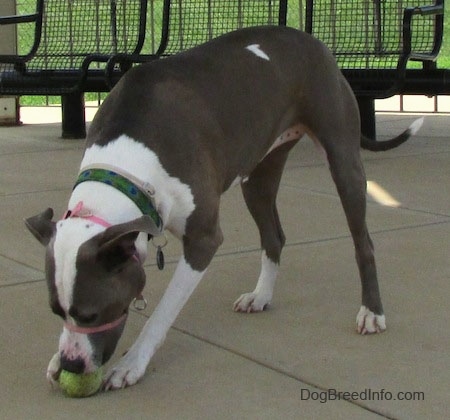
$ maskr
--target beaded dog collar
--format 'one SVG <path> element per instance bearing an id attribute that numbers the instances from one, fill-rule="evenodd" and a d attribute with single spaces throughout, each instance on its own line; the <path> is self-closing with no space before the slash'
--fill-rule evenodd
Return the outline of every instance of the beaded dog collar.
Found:
<path id="1" fill-rule="evenodd" d="M 106 165 L 92 165 L 92 167 L 85 168 L 81 171 L 75 184 L 74 188 L 80 184 L 87 181 L 94 181 L 103 183 L 111 186 L 124 194 L 133 201 L 143 214 L 150 216 L 159 230 L 162 231 L 163 225 L 162 219 L 156 209 L 153 196 L 154 192 L 152 186 L 139 180 L 130 174 L 117 168 L 110 167 Z"/>

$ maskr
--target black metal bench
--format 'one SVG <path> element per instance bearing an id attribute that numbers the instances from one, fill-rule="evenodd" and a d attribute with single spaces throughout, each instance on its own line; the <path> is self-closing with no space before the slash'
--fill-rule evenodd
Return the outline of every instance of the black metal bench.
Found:
<path id="1" fill-rule="evenodd" d="M 165 18 L 168 24 L 163 25 L 163 35 L 157 55 L 162 57 L 175 54 L 179 52 L 198 45 L 226 33 L 240 28 L 263 25 L 286 25 L 287 10 L 288 0 L 165 0 L 168 5 L 166 9 L 167 14 Z"/>
<path id="2" fill-rule="evenodd" d="M 323 41 L 334 52 L 339 66 L 350 83 L 359 101 L 363 133 L 372 139 L 376 139 L 374 100 L 400 94 L 420 94 L 429 95 L 449 93 L 449 85 L 446 81 L 448 70 L 437 70 L 435 61 L 441 47 L 443 32 L 444 0 L 435 0 L 432 5 L 418 6 L 417 0 L 360 0 L 356 1 L 338 0 L 307 0 L 306 11 L 306 31 Z M 420 64 L 414 69 L 406 65 L 412 61 Z"/>
<path id="3" fill-rule="evenodd" d="M 167 25 L 162 25 L 165 31 L 157 56 L 171 55 L 209 40 L 219 35 L 237 28 L 265 24 L 273 24 L 295 26 L 307 31 L 324 42 L 334 53 L 339 66 L 355 92 L 360 108 L 362 131 L 369 138 L 376 140 L 375 110 L 374 101 L 401 93 L 434 95 L 450 92 L 450 71 L 443 69 L 437 69 L 435 61 L 441 46 L 443 35 L 444 0 L 435 0 L 432 5 L 417 6 L 417 0 L 250 0 L 244 1 L 172 0 L 167 10 Z M 421 64 L 421 69 L 407 69 L 407 64 L 413 60 Z M 302 14 L 305 18 L 304 28 L 301 18 Z"/>
<path id="4" fill-rule="evenodd" d="M 221 35 L 240 28 L 263 25 L 286 25 L 286 21 L 288 0 L 158 0 L 161 7 L 161 34 L 158 46 L 152 49 L 153 53 L 129 55 L 123 58 L 120 53 L 111 58 L 109 62 L 109 68 L 117 61 L 124 60 L 130 64 L 142 62 L 155 57 L 162 58 L 172 55 L 201 44 Z M 110 86 L 117 82 L 117 76 L 107 71 L 107 76 L 111 79 Z"/>
<path id="5" fill-rule="evenodd" d="M 151 2 L 147 0 L 36 0 L 36 13 L 20 16 L 0 17 L 0 25 L 34 24 L 34 39 L 26 54 L 0 55 L 0 95 L 62 95 L 62 136 L 68 138 L 81 138 L 85 135 L 84 92 L 107 92 L 132 64 L 170 55 L 199 44 L 219 35 L 241 27 L 268 24 L 285 24 L 287 0 L 241 0 L 237 1 L 185 0 L 162 0 Z M 154 22 L 161 35 L 151 34 L 154 42 L 148 39 L 147 20 L 159 18 L 160 22 Z"/>
<path id="6" fill-rule="evenodd" d="M 449 70 L 435 68 L 435 59 L 441 46 L 443 29 L 443 0 L 435 0 L 433 5 L 417 7 L 413 0 L 286 0 L 162 0 L 149 2 L 153 11 L 147 12 L 147 0 L 37 0 L 36 14 L 0 18 L 0 25 L 34 23 L 35 27 L 34 43 L 26 55 L 0 55 L 0 94 L 24 95 L 29 94 L 63 95 L 63 137 L 84 137 L 85 130 L 83 92 L 107 92 L 133 63 L 171 55 L 238 28 L 265 24 L 294 26 L 307 31 L 325 42 L 335 54 L 339 65 L 353 88 L 360 106 L 363 133 L 375 140 L 375 122 L 374 99 L 388 97 L 398 93 L 438 94 L 449 93 Z M 156 19 L 160 34 L 149 47 L 147 21 Z M 422 63 L 422 69 L 409 69 L 406 65 L 411 59 Z M 85 9 L 87 4 L 91 8 L 87 19 Z"/>
<path id="7" fill-rule="evenodd" d="M 148 61 L 148 57 L 155 58 L 163 58 L 180 52 L 201 44 L 221 35 L 240 28 L 264 25 L 286 25 L 288 0 L 160 0 L 161 11 L 161 34 L 158 47 L 152 49 L 153 53 L 129 55 L 123 58 L 120 53 L 111 58 L 109 62 L 109 68 L 117 61 L 124 60 L 130 64 Z M 111 79 L 109 85 L 114 85 L 117 81 L 117 75 L 107 72 L 107 77 Z"/>
<path id="8" fill-rule="evenodd" d="M 18 31 L 21 25 L 32 24 L 34 34 L 28 45 L 28 51 L 17 54 L 0 54 L 0 95 L 61 95 L 62 99 L 63 124 L 62 135 L 69 138 L 81 138 L 85 136 L 84 92 L 107 92 L 110 88 L 108 81 L 121 75 L 127 68 L 125 59 L 139 55 L 144 44 L 147 12 L 147 0 L 88 0 L 81 1 L 37 0 L 35 13 L 18 16 L 0 17 L 0 25 L 18 25 Z M 113 59 L 123 66 L 110 66 Z"/>

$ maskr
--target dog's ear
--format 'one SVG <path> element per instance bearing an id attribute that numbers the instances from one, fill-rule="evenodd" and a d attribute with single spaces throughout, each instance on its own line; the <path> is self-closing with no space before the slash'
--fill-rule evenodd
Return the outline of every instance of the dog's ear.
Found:
<path id="1" fill-rule="evenodd" d="M 54 234 L 56 224 L 52 221 L 53 215 L 53 211 L 51 208 L 47 208 L 44 212 L 24 220 L 26 226 L 33 235 L 39 242 L 45 246 L 47 245 Z"/>
<path id="2" fill-rule="evenodd" d="M 157 235 L 162 232 L 157 228 L 153 220 L 148 216 L 143 216 L 139 218 L 129 222 L 117 225 L 111 226 L 98 236 L 98 244 L 97 257 L 108 271 L 118 268 L 136 255 L 135 240 L 140 232 L 144 232 L 153 235 Z"/>
<path id="3" fill-rule="evenodd" d="M 147 233 L 153 236 L 157 236 L 161 234 L 161 230 L 157 227 L 151 216 L 145 215 L 133 220 L 122 224 L 114 225 L 106 229 L 102 234 L 102 239 L 104 243 L 105 243 L 126 234 L 131 233 L 135 233 L 136 235 L 141 232 Z"/>

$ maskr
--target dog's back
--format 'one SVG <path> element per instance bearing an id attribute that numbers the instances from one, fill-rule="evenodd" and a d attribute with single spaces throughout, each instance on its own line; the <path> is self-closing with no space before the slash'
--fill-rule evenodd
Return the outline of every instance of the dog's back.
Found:
<path id="1" fill-rule="evenodd" d="M 263 157 L 280 134 L 300 120 L 306 126 L 314 126 L 318 114 L 323 112 L 323 98 L 346 83 L 336 67 L 333 56 L 321 42 L 295 29 L 283 27 L 258 27 L 232 32 L 203 45 L 174 56 L 135 67 L 124 76 L 106 99 L 89 130 L 87 145 L 94 143 L 104 144 L 124 133 L 147 145 L 160 157 L 171 156 L 163 165 L 170 171 L 177 174 L 184 166 L 180 160 L 220 162 L 226 155 L 228 162 L 221 175 L 222 190 L 226 189 L 237 175 L 248 174 Z M 337 99 L 343 100 L 341 93 Z"/>

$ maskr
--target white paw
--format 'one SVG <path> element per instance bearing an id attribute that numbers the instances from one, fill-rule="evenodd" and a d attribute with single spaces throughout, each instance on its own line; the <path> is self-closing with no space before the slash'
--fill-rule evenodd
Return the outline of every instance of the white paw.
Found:
<path id="1" fill-rule="evenodd" d="M 58 351 L 52 358 L 49 363 L 46 376 L 48 381 L 51 385 L 54 388 L 57 384 L 61 369 L 60 364 L 60 354 Z"/>
<path id="2" fill-rule="evenodd" d="M 357 332 L 362 335 L 374 333 L 378 333 L 382 332 L 386 329 L 385 316 L 383 315 L 376 315 L 365 306 L 361 306 L 356 318 L 357 328 Z"/>
<path id="3" fill-rule="evenodd" d="M 121 389 L 136 384 L 145 374 L 147 364 L 141 359 L 135 356 L 131 350 L 125 354 L 115 366 L 109 370 L 104 381 L 103 388 L 106 392 L 108 390 Z"/>
<path id="4" fill-rule="evenodd" d="M 234 311 L 239 312 L 251 313 L 252 312 L 260 312 L 266 309 L 269 304 L 271 300 L 271 296 L 261 293 L 257 293 L 253 292 L 251 293 L 242 294 L 235 302 L 234 305 Z"/>

